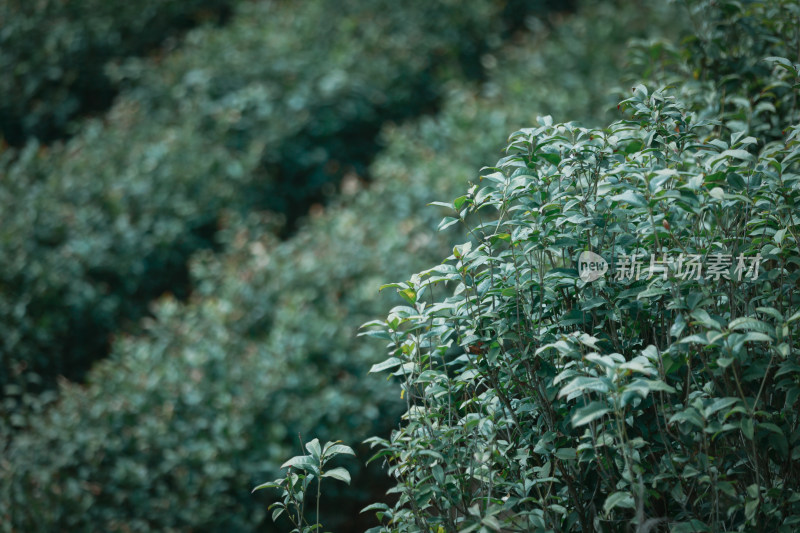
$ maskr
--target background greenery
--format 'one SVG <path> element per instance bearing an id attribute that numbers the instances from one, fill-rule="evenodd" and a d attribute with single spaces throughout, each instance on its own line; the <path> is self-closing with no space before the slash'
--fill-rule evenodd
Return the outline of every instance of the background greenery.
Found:
<path id="1" fill-rule="evenodd" d="M 118 88 L 104 71 L 107 62 L 134 55 L 157 54 L 159 45 L 169 46 L 169 40 L 179 36 L 182 31 L 203 22 L 224 22 L 230 14 L 233 2 L 225 0 L 178 0 L 130 2 L 107 2 L 95 0 L 68 2 L 49 0 L 31 2 L 8 0 L 0 4 L 0 18 L 3 22 L 3 30 L 0 34 L 0 68 L 4 73 L 0 87 L 0 133 L 8 144 L 19 146 L 31 137 L 49 141 L 69 133 L 70 121 L 80 115 L 103 111 L 109 106 Z"/>
<path id="2" fill-rule="evenodd" d="M 4 179 L 0 187 L 0 208 L 4 214 L 0 247 L 0 333 L 0 383 L 15 382 L 22 370 L 34 372 L 50 384 L 57 375 L 80 380 L 93 362 L 108 352 L 110 334 L 146 313 L 148 302 L 167 291 L 181 298 L 189 291 L 186 263 L 192 252 L 212 246 L 222 210 L 269 210 L 286 216 L 285 236 L 297 219 L 347 172 L 362 174 L 379 147 L 376 136 L 382 124 L 434 110 L 448 80 L 480 75 L 480 56 L 512 32 L 501 2 L 474 1 L 467 10 L 452 2 L 370 2 L 313 3 L 300 10 L 286 2 L 250 2 L 242 4 L 225 27 L 205 26 L 189 33 L 178 48 L 158 59 L 135 59 L 104 65 L 111 80 L 127 88 L 103 118 L 83 121 L 69 141 L 45 146 L 34 139 L 20 150 L 6 150 L 0 157 Z"/>
<path id="3" fill-rule="evenodd" d="M 539 115 L 601 127 L 619 117 L 617 96 L 645 77 L 663 84 L 681 81 L 682 97 L 707 115 L 748 122 L 763 135 L 779 136 L 786 124 L 775 117 L 792 105 L 793 91 L 774 85 L 774 68 L 746 58 L 779 54 L 782 44 L 760 39 L 765 32 L 781 33 L 780 12 L 749 17 L 743 33 L 734 3 L 723 12 L 696 2 L 692 19 L 671 7 L 625 2 L 577 6 L 577 13 L 559 13 L 547 2 L 387 2 L 364 2 L 237 2 L 157 3 L 168 15 L 144 9 L 105 15 L 88 0 L 82 8 L 98 17 L 80 17 L 40 3 L 41 12 L 9 2 L 19 28 L 2 33 L 9 43 L 57 22 L 76 54 L 99 49 L 97 62 L 87 62 L 55 43 L 56 54 L 16 44 L 3 47 L 3 61 L 19 66 L 7 90 L 17 101 L 1 114 L 8 143 L 0 168 L 0 382 L 5 384 L 0 422 L 0 531 L 208 531 L 288 529 L 288 522 L 273 524 L 265 512 L 272 494 L 249 494 L 254 485 L 277 476 L 279 465 L 310 439 L 346 441 L 359 455 L 342 463 L 355 475 L 351 486 L 330 486 L 323 503 L 324 523 L 332 530 L 366 529 L 376 520 L 358 511 L 392 485 L 378 462 L 363 466 L 371 451 L 358 444 L 371 434 L 387 437 L 407 405 L 396 385 L 366 371 L 381 359 L 382 346 L 356 337 L 358 326 L 404 301 L 379 286 L 438 262 L 452 246 L 453 232 L 435 232 L 445 209 L 425 204 L 462 194 L 482 166 L 498 159 L 509 133 L 534 124 Z M 79 86 L 92 79 L 115 97 L 112 108 L 100 110 Z M 706 25 L 680 45 L 678 19 Z M 780 93 L 768 102 L 777 109 L 759 119 L 759 96 L 767 89 Z M 89 63 L 93 71 L 70 75 L 61 73 Z M 750 35 L 744 45 L 730 46 L 734 35 Z M 211 21 L 181 36 L 188 24 Z M 24 92 L 22 85 L 52 92 Z"/>

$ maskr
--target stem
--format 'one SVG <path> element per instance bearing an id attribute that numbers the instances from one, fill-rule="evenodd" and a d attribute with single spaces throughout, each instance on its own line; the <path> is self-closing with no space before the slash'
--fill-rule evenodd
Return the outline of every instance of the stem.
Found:
<path id="1" fill-rule="evenodd" d="M 321 491 L 321 486 L 322 472 L 321 468 L 320 468 L 317 486 L 316 510 L 316 527 L 315 531 L 318 531 L 320 527 L 319 518 L 319 511 Z"/>

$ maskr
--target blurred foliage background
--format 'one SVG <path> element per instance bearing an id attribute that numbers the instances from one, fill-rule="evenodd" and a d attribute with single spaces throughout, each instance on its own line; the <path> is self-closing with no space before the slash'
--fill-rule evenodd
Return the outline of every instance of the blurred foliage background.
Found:
<path id="1" fill-rule="evenodd" d="M 614 88 L 629 83 L 624 72 L 628 39 L 676 38 L 682 28 L 672 7 L 627 0 L 603 3 L 511 0 L 310 2 L 222 0 L 112 2 L 95 0 L 26 2 L 3 0 L 0 9 L 0 127 L 0 441 L 0 531 L 256 531 L 275 527 L 265 514 L 270 494 L 249 494 L 254 484 L 275 476 L 282 461 L 300 446 L 298 439 L 345 440 L 360 456 L 345 465 L 356 475 L 326 502 L 324 523 L 335 530 L 363 529 L 373 523 L 358 511 L 389 485 L 384 473 L 361 466 L 369 453 L 358 445 L 366 436 L 388 432 L 405 406 L 381 378 L 366 373 L 381 357 L 383 347 L 356 337 L 359 325 L 383 313 L 396 297 L 376 291 L 386 280 L 403 279 L 441 255 L 444 242 L 434 231 L 442 213 L 425 203 L 452 197 L 500 154 L 508 133 L 531 124 L 539 114 L 596 126 L 616 115 Z M 649 58 L 639 58 L 632 71 L 646 71 Z"/>

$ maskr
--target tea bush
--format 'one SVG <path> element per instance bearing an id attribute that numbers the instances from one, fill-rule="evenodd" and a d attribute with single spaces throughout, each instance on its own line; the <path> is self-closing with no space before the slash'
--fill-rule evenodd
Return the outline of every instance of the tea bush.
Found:
<path id="1" fill-rule="evenodd" d="M 315 531 L 322 527 L 320 521 L 321 485 L 324 478 L 350 483 L 351 477 L 348 471 L 341 467 L 327 468 L 325 464 L 338 455 L 356 455 L 351 447 L 333 442 L 329 442 L 322 448 L 317 438 L 305 445 L 308 454 L 291 458 L 280 467 L 288 469 L 285 476 L 274 481 L 264 483 L 254 488 L 253 492 L 266 488 L 274 488 L 281 489 L 283 501 L 274 503 L 269 509 L 273 511 L 272 516 L 273 520 L 284 514 L 291 521 L 296 531 L 304 533 Z M 305 517 L 306 504 L 311 508 L 310 498 L 307 497 L 311 483 L 316 480 L 316 523 L 312 526 L 311 521 Z"/>
<path id="2" fill-rule="evenodd" d="M 407 302 L 392 309 L 386 320 L 369 323 L 366 333 L 388 341 L 389 358 L 371 368 L 399 378 L 406 403 L 403 424 L 388 438 L 370 438 L 395 484 L 396 503 L 369 506 L 385 524 L 372 531 L 709 531 L 796 530 L 800 514 L 800 478 L 793 463 L 800 456 L 798 347 L 800 236 L 797 232 L 800 126 L 796 97 L 800 84 L 800 65 L 786 58 L 797 51 L 798 3 L 689 2 L 691 11 L 704 14 L 703 50 L 687 48 L 662 56 L 663 42 L 638 48 L 639 59 L 667 60 L 652 78 L 674 77 L 683 69 L 699 73 L 681 87 L 654 91 L 641 84 L 619 105 L 627 117 L 601 129 L 554 123 L 549 116 L 511 135 L 505 157 L 482 172 L 481 182 L 445 205 L 452 211 L 441 227 L 462 223 L 469 236 L 445 260 L 401 282 L 391 284 Z M 770 44 L 749 54 L 739 47 L 725 49 L 721 36 L 735 34 Z M 730 67 L 739 77 L 703 80 L 702 72 L 723 72 Z M 680 63 L 681 54 L 702 66 L 702 71 Z M 766 49 L 779 57 L 758 57 Z"/>
<path id="3" fill-rule="evenodd" d="M 189 33 L 180 47 L 159 62 L 134 58 L 110 68 L 113 80 L 127 89 L 106 117 L 84 123 L 77 135 L 66 143 L 47 147 L 31 143 L 19 152 L 8 150 L 0 154 L 0 209 L 4 214 L 0 243 L 0 384 L 31 381 L 39 373 L 51 385 L 57 375 L 80 380 L 93 362 L 107 353 L 110 335 L 146 313 L 148 302 L 167 291 L 183 298 L 189 289 L 186 262 L 192 252 L 211 246 L 221 210 L 269 209 L 295 220 L 346 172 L 362 173 L 378 148 L 375 138 L 382 122 L 420 114 L 436 103 L 446 79 L 460 78 L 461 64 L 476 61 L 507 34 L 501 4 L 490 0 L 471 3 L 468 10 L 455 2 L 314 2 L 300 9 L 289 2 L 256 2 L 243 4 L 225 28 L 203 27 Z"/>
<path id="4" fill-rule="evenodd" d="M 443 252 L 444 239 L 432 235 L 441 212 L 424 204 L 431 198 L 455 195 L 483 161 L 500 151 L 507 131 L 530 123 L 538 113 L 579 114 L 596 123 L 605 117 L 604 105 L 588 104 L 596 86 L 608 86 L 615 80 L 624 44 L 612 38 L 636 27 L 637 13 L 621 18 L 613 8 L 602 5 L 546 34 L 537 32 L 493 53 L 485 85 L 450 87 L 441 113 L 403 125 L 386 126 L 382 142 L 387 147 L 370 166 L 371 182 L 353 173 L 341 184 L 341 197 L 329 207 L 317 208 L 292 238 L 280 242 L 274 237 L 276 220 L 231 212 L 221 219 L 221 254 L 197 253 L 191 263 L 194 290 L 187 303 L 162 298 L 142 335 L 117 337 L 111 358 L 90 371 L 86 385 L 64 384 L 57 402 L 36 406 L 6 447 L 0 467 L 0 515 L 3 526 L 21 530 L 54 529 L 254 530 L 272 524 L 266 512 L 270 494 L 249 495 L 252 486 L 275 477 L 282 461 L 299 448 L 297 439 L 343 440 L 354 446 L 364 435 L 387 433 L 400 416 L 399 392 L 366 371 L 376 360 L 374 347 L 356 338 L 357 327 L 395 301 L 393 294 L 375 294 L 384 276 L 400 278 L 435 260 Z M 387 485 L 381 474 L 352 461 L 345 466 L 353 473 L 352 487 L 329 485 L 321 511 L 326 528 L 355 530 L 354 516 Z M 594 37 L 597 45 L 588 49 L 575 44 L 575 35 Z M 556 89 L 567 83 L 573 88 L 570 95 Z M 368 450 L 355 448 L 362 462 Z"/>

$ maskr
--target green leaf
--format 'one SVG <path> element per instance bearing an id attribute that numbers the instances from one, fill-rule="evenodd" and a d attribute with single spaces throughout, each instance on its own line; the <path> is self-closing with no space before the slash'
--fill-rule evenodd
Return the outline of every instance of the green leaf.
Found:
<path id="1" fill-rule="evenodd" d="M 560 459 L 565 461 L 574 460 L 577 458 L 577 452 L 575 448 L 558 448 L 554 453 L 555 456 Z"/>
<path id="2" fill-rule="evenodd" d="M 276 482 L 268 482 L 261 484 L 252 489 L 251 493 L 253 493 L 259 490 L 266 488 L 280 488 L 280 484 Z"/>
<path id="3" fill-rule="evenodd" d="M 378 502 L 379 503 L 374 503 L 367 506 L 361 509 L 360 513 L 371 511 L 386 511 L 391 510 L 387 504 Z"/>
<path id="4" fill-rule="evenodd" d="M 601 378 L 597 378 L 585 376 L 579 376 L 572 380 L 559 391 L 558 396 L 563 397 L 575 392 L 583 392 L 587 390 L 591 390 L 603 393 L 607 393 L 609 389 L 608 383 Z"/>
<path id="5" fill-rule="evenodd" d="M 324 472 L 321 477 L 328 478 L 328 477 L 342 481 L 350 485 L 351 477 L 349 473 L 345 468 L 338 467 Z"/>
<path id="6" fill-rule="evenodd" d="M 797 312 L 792 315 L 792 316 L 787 319 L 787 323 L 791 323 L 799 319 L 800 319 L 800 311 Z"/>
<path id="7" fill-rule="evenodd" d="M 403 290 L 399 290 L 398 293 L 407 301 L 413 305 L 416 303 L 416 299 L 417 295 L 415 289 L 408 288 Z"/>
<path id="8" fill-rule="evenodd" d="M 720 368 L 726 368 L 730 366 L 734 361 L 734 359 L 730 357 L 720 357 L 716 360 L 717 364 Z"/>
<path id="9" fill-rule="evenodd" d="M 719 323 L 710 316 L 708 312 L 703 309 L 697 309 L 691 313 L 692 318 L 694 318 L 697 322 L 693 323 L 696 324 L 698 323 L 704 326 L 716 330 L 721 330 Z"/>
<path id="10" fill-rule="evenodd" d="M 356 456 L 352 448 L 346 445 L 329 442 L 326 445 L 324 449 L 324 455 L 327 457 L 332 457 L 338 455 L 351 455 Z"/>
<path id="11" fill-rule="evenodd" d="M 644 144 L 639 140 L 634 140 L 625 146 L 624 150 L 626 154 L 631 154 L 639 151 L 643 148 Z"/>
<path id="12" fill-rule="evenodd" d="M 296 456 L 290 459 L 281 465 L 281 468 L 294 467 L 303 470 L 309 470 L 316 471 L 316 469 L 319 461 L 315 461 L 313 457 L 309 455 L 305 455 L 301 456 Z"/>
<path id="13" fill-rule="evenodd" d="M 487 516 L 481 519 L 482 524 L 487 527 L 494 531 L 501 531 L 502 527 L 499 521 L 495 517 L 491 516 Z"/>
<path id="14" fill-rule="evenodd" d="M 321 451 L 321 447 L 318 439 L 316 438 L 311 441 L 307 443 L 305 447 L 314 459 L 318 462 L 322 455 Z"/>
<path id="15" fill-rule="evenodd" d="M 610 411 L 609 408 L 605 402 L 593 401 L 591 403 L 576 410 L 571 419 L 573 427 L 579 427 L 589 423 L 600 418 Z"/>
<path id="16" fill-rule="evenodd" d="M 539 153 L 537 156 L 547 161 L 556 167 L 561 162 L 561 158 L 559 154 L 555 153 Z"/>
<path id="17" fill-rule="evenodd" d="M 650 298 L 670 293 L 667 289 L 661 287 L 653 286 L 637 294 L 637 299 Z"/>
<path id="18" fill-rule="evenodd" d="M 787 228 L 782 228 L 775 232 L 775 233 L 773 237 L 774 242 L 778 245 L 780 245 L 787 231 Z"/>
<path id="19" fill-rule="evenodd" d="M 438 231 L 442 231 L 447 228 L 459 222 L 459 218 L 451 217 L 447 216 L 449 217 L 444 217 L 437 227 Z"/>
<path id="20" fill-rule="evenodd" d="M 663 381 L 659 379 L 655 379 L 651 380 L 641 380 L 646 383 L 650 391 L 657 391 L 669 393 L 674 393 L 676 392 L 675 388 L 669 385 Z"/>
<path id="21" fill-rule="evenodd" d="M 749 520 L 753 520 L 755 517 L 760 501 L 758 499 L 754 499 L 749 501 L 745 504 L 745 517 Z"/>
<path id="22" fill-rule="evenodd" d="M 784 57 L 775 56 L 763 57 L 763 61 L 775 63 L 784 67 L 792 67 L 792 62 L 788 59 Z"/>
<path id="23" fill-rule="evenodd" d="M 397 367 L 404 362 L 396 357 L 392 357 L 382 362 L 375 364 L 370 368 L 369 373 L 375 373 L 380 372 Z"/>
<path id="24" fill-rule="evenodd" d="M 617 507 L 627 508 L 631 509 L 634 508 L 635 504 L 633 497 L 629 492 L 619 491 L 611 494 L 606 500 L 603 507 L 605 512 L 608 513 L 613 509 Z"/>
<path id="25" fill-rule="evenodd" d="M 674 337 L 679 338 L 686 326 L 686 323 L 684 319 L 682 314 L 678 314 L 673 324 L 670 329 L 670 335 Z"/>
<path id="26" fill-rule="evenodd" d="M 766 422 L 761 422 L 756 426 L 761 429 L 765 429 L 779 435 L 784 435 L 783 430 L 775 424 Z"/>
<path id="27" fill-rule="evenodd" d="M 750 417 L 742 419 L 740 424 L 741 430 L 745 437 L 752 441 L 754 434 L 754 426 L 753 421 Z"/>
<path id="28" fill-rule="evenodd" d="M 582 332 L 579 336 L 579 340 L 581 343 L 594 349 L 598 349 L 597 342 L 600 341 L 596 338 L 588 334 Z"/>
<path id="29" fill-rule="evenodd" d="M 686 344 L 693 343 L 704 344 L 709 344 L 708 338 L 705 332 L 702 333 L 688 336 L 679 340 L 677 344 Z"/>
<path id="30" fill-rule="evenodd" d="M 670 425 L 675 422 L 687 422 L 699 428 L 704 428 L 704 423 L 699 413 L 694 407 L 689 407 L 677 413 L 675 413 L 669 420 Z"/>
<path id="31" fill-rule="evenodd" d="M 732 188 L 740 191 L 746 188 L 746 184 L 740 175 L 734 172 L 727 174 L 726 180 L 730 184 Z"/>
<path id="32" fill-rule="evenodd" d="M 445 479 L 444 472 L 442 468 L 439 464 L 434 464 L 431 470 L 434 478 L 436 480 L 437 484 L 443 487 L 445 483 Z"/>
<path id="33" fill-rule="evenodd" d="M 714 401 L 702 410 L 705 418 L 707 419 L 717 412 L 723 409 L 739 402 L 739 398 L 728 397 L 724 398 L 719 398 Z"/>
<path id="34" fill-rule="evenodd" d="M 774 340 L 770 336 L 763 333 L 757 332 L 749 332 L 744 336 L 743 341 L 748 342 L 748 341 L 763 342 L 771 342 Z"/>
<path id="35" fill-rule="evenodd" d="M 721 156 L 728 156 L 736 159 L 745 160 L 749 160 L 753 159 L 753 155 L 745 150 L 741 149 L 729 149 L 722 152 Z"/>
<path id="36" fill-rule="evenodd" d="M 647 205 L 644 196 L 631 190 L 627 190 L 620 194 L 611 197 L 610 200 L 615 201 L 622 201 L 634 206 L 639 207 L 644 207 Z"/>
<path id="37" fill-rule="evenodd" d="M 741 317 L 731 321 L 728 325 L 728 329 L 735 330 L 756 331 L 767 334 L 771 333 L 775 330 L 771 326 L 757 319 L 749 317 Z"/>

